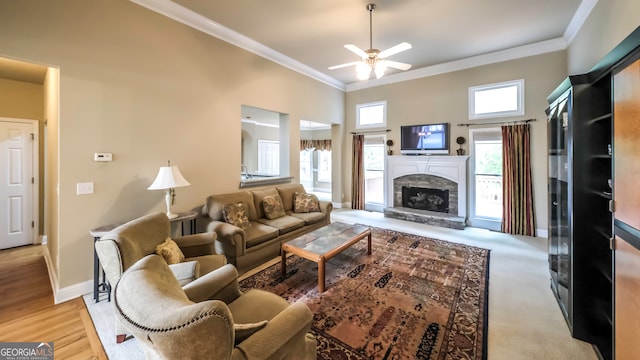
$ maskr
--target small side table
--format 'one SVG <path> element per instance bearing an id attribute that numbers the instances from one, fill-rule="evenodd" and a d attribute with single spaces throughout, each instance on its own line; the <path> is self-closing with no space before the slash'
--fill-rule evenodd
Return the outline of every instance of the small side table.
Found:
<path id="1" fill-rule="evenodd" d="M 107 293 L 107 298 L 110 302 L 111 292 L 111 286 L 107 280 L 104 271 L 101 267 L 97 253 L 95 249 L 95 242 L 97 241 L 104 235 L 115 228 L 121 224 L 111 224 L 103 226 L 90 230 L 90 233 L 93 238 L 94 242 L 94 283 L 93 296 L 96 303 L 100 301 L 99 297 L 101 293 Z"/>
<path id="2" fill-rule="evenodd" d="M 196 211 L 189 211 L 185 212 L 178 212 L 177 217 L 170 219 L 170 223 L 176 222 L 180 222 L 181 226 L 181 235 L 184 236 L 185 234 L 185 222 L 189 221 L 190 230 L 189 234 L 195 234 L 196 230 L 196 218 L 198 214 Z"/>
<path id="3" fill-rule="evenodd" d="M 107 301 L 111 301 L 111 285 L 106 278 L 104 271 L 101 267 L 100 262 L 95 249 L 95 242 L 99 240 L 104 235 L 123 223 L 105 225 L 91 230 L 90 233 L 93 238 L 94 242 L 94 296 L 93 296 L 96 303 L 100 301 L 100 294 L 107 293 Z M 195 211 L 189 211 L 185 212 L 179 212 L 177 217 L 170 219 L 170 223 L 179 222 L 181 226 L 181 235 L 185 236 L 185 223 L 188 222 L 189 226 L 190 234 L 195 234 L 196 230 L 196 220 L 198 213 Z"/>

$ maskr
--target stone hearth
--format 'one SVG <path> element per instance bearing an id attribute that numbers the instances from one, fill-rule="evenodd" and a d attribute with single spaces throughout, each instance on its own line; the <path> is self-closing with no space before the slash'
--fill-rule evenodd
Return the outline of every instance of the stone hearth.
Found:
<path id="1" fill-rule="evenodd" d="M 466 225 L 466 166 L 467 156 L 388 156 L 386 162 L 386 171 L 385 186 L 386 194 L 384 216 L 427 224 L 463 230 Z M 448 203 L 443 211 L 432 211 L 421 209 L 412 203 L 403 205 L 403 188 L 415 188 L 436 189 L 435 193 L 447 193 Z M 417 190 L 413 202 L 425 194 L 417 195 Z M 431 199 L 440 203 L 446 197 L 441 197 L 442 199 Z"/>

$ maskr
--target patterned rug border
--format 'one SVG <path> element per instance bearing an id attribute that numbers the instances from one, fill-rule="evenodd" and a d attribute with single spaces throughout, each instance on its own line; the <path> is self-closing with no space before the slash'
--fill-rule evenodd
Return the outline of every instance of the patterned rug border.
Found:
<path id="1" fill-rule="evenodd" d="M 481 321 L 481 340 L 477 342 L 482 345 L 481 354 L 482 360 L 487 360 L 488 356 L 488 331 L 489 287 L 490 261 L 491 250 L 486 248 L 450 241 L 438 239 L 422 235 L 395 230 L 366 225 L 363 225 L 370 227 L 372 232 L 379 231 L 424 238 L 432 241 L 436 243 L 441 243 L 445 246 L 453 245 L 462 247 L 466 249 L 486 252 L 485 257 L 484 269 L 481 272 L 483 276 L 484 284 L 483 304 L 481 309 L 482 313 Z M 318 339 L 319 349 L 321 344 L 319 337 L 325 338 L 338 344 L 351 352 L 352 348 L 341 340 L 331 335 L 316 328 L 312 324 L 311 331 Z M 240 282 L 244 282 L 259 276 L 275 266 L 279 266 L 279 261 L 249 276 Z M 363 358 L 361 354 L 357 353 L 351 353 L 358 358 Z M 451 328 L 446 328 L 445 336 L 451 332 Z M 452 311 L 450 315 L 451 317 L 455 316 L 456 312 Z M 440 356 L 441 360 L 445 358 L 446 353 Z M 461 291 L 458 288 L 458 293 Z"/>

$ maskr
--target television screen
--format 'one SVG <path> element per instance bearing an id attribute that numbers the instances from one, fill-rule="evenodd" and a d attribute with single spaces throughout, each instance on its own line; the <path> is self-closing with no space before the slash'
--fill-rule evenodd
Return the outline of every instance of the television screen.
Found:
<path id="1" fill-rule="evenodd" d="M 401 126 L 401 153 L 417 155 L 422 154 L 449 154 L 449 130 L 448 123 L 440 123 L 438 124 L 429 124 L 417 125 Z"/>

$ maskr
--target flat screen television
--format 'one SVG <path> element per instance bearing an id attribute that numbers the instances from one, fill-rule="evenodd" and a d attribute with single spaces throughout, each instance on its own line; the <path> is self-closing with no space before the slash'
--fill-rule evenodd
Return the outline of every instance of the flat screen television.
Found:
<path id="1" fill-rule="evenodd" d="M 449 154 L 449 123 L 438 123 L 436 124 L 428 124 L 401 126 L 401 154 L 411 155 Z"/>

